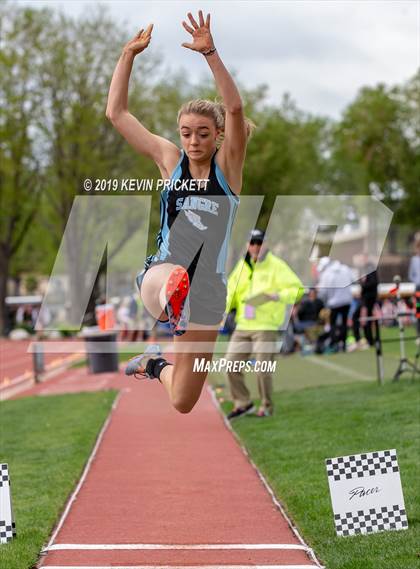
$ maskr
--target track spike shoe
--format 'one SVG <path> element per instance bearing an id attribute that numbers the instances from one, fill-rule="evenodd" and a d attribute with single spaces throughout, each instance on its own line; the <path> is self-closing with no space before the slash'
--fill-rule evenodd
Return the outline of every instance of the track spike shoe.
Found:
<path id="1" fill-rule="evenodd" d="M 155 379 L 155 377 L 149 374 L 146 370 L 147 365 L 150 360 L 159 358 L 162 354 L 159 345 L 153 344 L 147 347 L 144 353 L 134 357 L 129 360 L 126 367 L 125 374 L 129 376 L 133 375 L 137 379 Z"/>
<path id="2" fill-rule="evenodd" d="M 185 333 L 189 319 L 189 298 L 188 296 L 190 288 L 189 276 L 185 269 L 179 267 L 172 271 L 167 283 L 165 293 L 167 303 L 165 310 L 168 316 L 171 330 L 174 335 L 181 335 Z"/>

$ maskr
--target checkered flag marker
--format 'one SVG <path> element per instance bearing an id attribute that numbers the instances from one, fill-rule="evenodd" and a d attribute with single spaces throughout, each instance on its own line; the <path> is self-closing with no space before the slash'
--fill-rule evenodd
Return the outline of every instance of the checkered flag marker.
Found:
<path id="1" fill-rule="evenodd" d="M 326 459 L 326 467 L 334 516 L 335 528 L 338 536 L 347 536 L 391 530 L 400 530 L 408 528 L 396 451 L 396 449 Z"/>
<path id="2" fill-rule="evenodd" d="M 4 544 L 10 542 L 16 535 L 15 524 L 12 505 L 10 486 L 10 479 L 9 475 L 8 464 L 0 464 L 0 544 Z"/>

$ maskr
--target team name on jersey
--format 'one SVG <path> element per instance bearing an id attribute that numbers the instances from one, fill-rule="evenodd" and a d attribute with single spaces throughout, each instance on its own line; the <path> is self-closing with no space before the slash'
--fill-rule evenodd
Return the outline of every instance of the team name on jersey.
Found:
<path id="1" fill-rule="evenodd" d="M 183 197 L 177 198 L 176 203 L 176 211 L 180 211 L 182 209 L 188 209 L 200 211 L 204 211 L 210 213 L 214 215 L 218 215 L 219 203 L 206 198 L 194 196 Z"/>

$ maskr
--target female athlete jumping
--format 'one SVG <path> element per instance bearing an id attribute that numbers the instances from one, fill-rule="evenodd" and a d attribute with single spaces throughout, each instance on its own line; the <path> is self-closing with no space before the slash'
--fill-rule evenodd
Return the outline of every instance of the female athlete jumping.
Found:
<path id="1" fill-rule="evenodd" d="M 173 406 L 182 413 L 190 412 L 200 396 L 207 372 L 192 370 L 195 358 L 210 360 L 225 307 L 226 296 L 225 261 L 232 224 L 238 204 L 242 181 L 242 173 L 250 124 L 244 116 L 240 94 L 216 50 L 210 30 L 210 14 L 205 20 L 200 10 L 198 21 L 188 12 L 189 25 L 184 20 L 183 27 L 192 35 L 192 42 L 181 45 L 205 56 L 224 104 L 204 100 L 193 100 L 183 105 L 177 115 L 182 151 L 173 143 L 148 131 L 128 110 L 128 85 L 134 58 L 148 47 L 153 29 L 152 24 L 137 34 L 124 48 L 113 75 L 109 93 L 106 114 L 114 126 L 137 152 L 154 160 L 167 184 L 161 195 L 161 227 L 157 238 L 158 252 L 145 261 L 145 269 L 136 279 L 144 305 L 155 318 L 169 322 L 174 336 L 174 365 L 161 356 L 158 347 L 150 347 L 145 353 L 130 360 L 125 374 L 159 379 L 166 389 Z M 221 134 L 224 140 L 218 149 Z"/>

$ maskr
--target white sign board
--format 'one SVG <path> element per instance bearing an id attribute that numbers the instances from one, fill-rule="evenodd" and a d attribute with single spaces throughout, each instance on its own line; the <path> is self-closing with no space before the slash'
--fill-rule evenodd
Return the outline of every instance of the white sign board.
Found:
<path id="1" fill-rule="evenodd" d="M 15 523 L 13 513 L 10 488 L 10 481 L 8 468 L 8 464 L 0 464 L 0 544 L 4 544 L 12 540 L 16 536 Z"/>
<path id="2" fill-rule="evenodd" d="M 338 536 L 346 536 L 371 533 L 382 531 L 407 529 L 408 525 L 404 503 L 396 451 L 396 449 L 326 459 L 326 465 L 336 531 Z"/>

